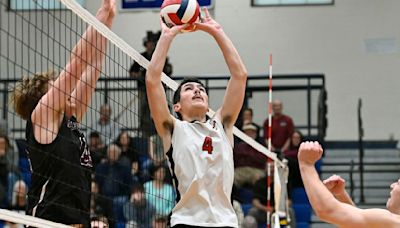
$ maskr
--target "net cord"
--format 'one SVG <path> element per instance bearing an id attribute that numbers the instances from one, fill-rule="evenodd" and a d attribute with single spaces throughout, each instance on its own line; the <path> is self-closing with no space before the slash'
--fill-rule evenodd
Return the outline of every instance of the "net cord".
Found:
<path id="1" fill-rule="evenodd" d="M 52 228 L 56 227 L 61 228 L 70 228 L 71 226 L 64 225 L 60 223 L 56 223 L 51 221 L 42 219 L 27 215 L 19 214 L 19 213 L 3 209 L 0 209 L 0 219 L 18 224 L 23 224 L 34 227 L 45 228 Z"/>

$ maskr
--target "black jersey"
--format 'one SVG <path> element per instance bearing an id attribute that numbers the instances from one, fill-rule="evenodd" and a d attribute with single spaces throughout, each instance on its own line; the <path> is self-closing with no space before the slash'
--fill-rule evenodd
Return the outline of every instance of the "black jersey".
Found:
<path id="1" fill-rule="evenodd" d="M 30 161 L 32 174 L 32 184 L 28 194 L 28 205 L 27 214 L 56 222 L 67 224 L 82 224 L 86 227 L 89 227 L 90 221 L 90 191 L 91 171 L 92 163 L 90 153 L 83 134 L 79 130 L 77 121 L 74 117 L 68 118 L 64 116 L 57 136 L 52 143 L 46 145 L 38 143 L 35 139 L 31 120 L 27 122 L 26 132 L 28 157 Z"/>

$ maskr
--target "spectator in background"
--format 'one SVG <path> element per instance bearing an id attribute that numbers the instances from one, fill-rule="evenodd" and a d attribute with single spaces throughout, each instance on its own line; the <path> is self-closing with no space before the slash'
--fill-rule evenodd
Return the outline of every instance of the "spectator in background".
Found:
<path id="1" fill-rule="evenodd" d="M 289 171 L 288 183 L 289 195 L 290 196 L 291 189 L 298 187 L 303 187 L 298 161 L 297 156 L 300 145 L 303 140 L 303 137 L 300 131 L 296 130 L 292 134 L 289 147 L 287 150 L 283 151 L 283 153 L 285 157 L 288 161 Z"/>
<path id="2" fill-rule="evenodd" d="M 127 131 L 123 131 L 118 135 L 116 143 L 121 149 L 121 157 L 120 159 L 127 163 L 128 166 L 131 167 L 131 171 L 132 179 L 133 183 L 140 182 L 139 171 L 138 152 L 133 149 L 132 140 Z"/>
<path id="3" fill-rule="evenodd" d="M 146 182 L 144 185 L 146 195 L 146 199 L 155 207 L 158 215 L 166 216 L 170 214 L 175 202 L 175 196 L 173 188 L 170 184 L 165 183 L 166 170 L 164 166 L 160 165 L 154 167 L 153 172 L 153 176 L 154 180 Z"/>
<path id="4" fill-rule="evenodd" d="M 110 105 L 106 103 L 107 104 L 103 104 L 100 108 L 100 119 L 91 125 L 91 129 L 96 131 L 99 132 L 101 140 L 102 143 L 109 144 L 116 139 L 117 136 L 119 132 L 119 129 L 115 122 L 111 120 L 111 115 L 112 113 Z"/>
<path id="5" fill-rule="evenodd" d="M 104 217 L 96 217 L 91 220 L 91 228 L 109 228 L 114 227 L 111 225 L 112 223 L 109 224 L 108 219 Z"/>
<path id="6" fill-rule="evenodd" d="M 159 215 L 157 215 L 153 217 L 152 226 L 152 228 L 167 228 L 167 221 L 168 221 L 167 217 Z"/>
<path id="7" fill-rule="evenodd" d="M 272 120 L 272 136 L 271 141 L 272 147 L 272 151 L 279 153 L 288 149 L 290 142 L 290 138 L 294 131 L 294 124 L 292 118 L 288 116 L 283 114 L 282 109 L 283 111 L 283 106 L 281 101 L 275 100 L 272 104 L 273 113 Z M 268 145 L 268 140 L 270 137 L 268 133 L 269 132 L 268 119 L 266 119 L 264 123 L 264 134 L 265 144 Z"/>
<path id="8" fill-rule="evenodd" d="M 261 224 L 265 224 L 267 220 L 267 213 L 270 212 L 270 216 L 274 211 L 275 206 L 274 177 L 274 163 L 275 162 L 271 161 L 265 164 L 265 174 L 268 170 L 268 163 L 271 165 L 271 180 L 270 203 L 270 207 L 267 207 L 268 183 L 268 178 L 266 174 L 256 182 L 253 189 L 254 197 L 252 202 L 253 206 L 249 211 L 247 217 L 254 217 L 259 225 Z M 290 223 L 290 227 L 296 227 L 295 225 L 296 223 L 293 211 L 290 207 L 289 209 L 290 217 L 291 219 Z M 245 218 L 245 223 L 250 221 L 253 219 Z M 245 227 L 251 226 L 249 224 L 245 224 Z"/>
<path id="9" fill-rule="evenodd" d="M 255 126 L 257 127 L 257 132 L 256 139 L 259 140 L 260 134 L 260 126 L 259 126 L 253 122 L 253 109 L 251 108 L 245 108 L 242 113 L 242 124 L 241 128 L 243 128 L 243 126 L 249 123 L 251 123 Z"/>
<path id="10" fill-rule="evenodd" d="M 99 193 L 99 189 L 97 183 L 93 180 L 92 179 L 91 186 L 91 194 L 90 211 L 90 215 L 91 221 L 96 220 L 101 220 L 98 218 L 103 218 L 105 215 L 107 221 L 112 221 L 114 220 L 113 215 L 113 209 L 112 200 L 100 194 Z M 114 227 L 114 223 L 110 223 L 110 228 Z"/>
<path id="11" fill-rule="evenodd" d="M 234 185 L 239 188 L 246 184 L 252 186 L 254 185 L 255 181 L 264 175 L 264 168 L 267 161 L 267 156 L 261 153 L 249 145 L 245 142 L 241 142 L 236 144 L 233 151 L 234 153 L 234 163 L 235 167 L 234 178 Z M 252 123 L 247 123 L 242 129 L 246 135 L 256 140 L 257 132 L 257 126 Z"/>
<path id="12" fill-rule="evenodd" d="M 8 187 L 12 187 L 8 185 L 8 181 L 9 173 L 11 165 L 9 159 L 8 160 L 9 146 L 9 141 L 7 136 L 5 135 L 0 135 L 0 205 L 2 205 L 6 204 L 7 200 Z"/>
<path id="13" fill-rule="evenodd" d="M 136 62 L 134 62 L 129 71 L 130 77 L 137 80 L 138 97 L 139 105 L 139 127 L 142 131 L 143 134 L 142 137 L 154 135 L 155 133 L 155 129 L 153 121 L 151 119 L 147 98 L 146 91 L 145 81 L 146 69 L 141 66 Z M 150 61 L 152 57 L 156 45 L 161 33 L 155 33 L 148 31 L 146 36 L 143 41 L 143 44 L 146 50 L 140 54 Z M 166 75 L 170 76 L 172 73 L 172 66 L 169 62 L 167 57 L 166 62 L 163 71 Z"/>
<path id="14" fill-rule="evenodd" d="M 23 180 L 19 180 L 17 181 L 16 181 L 13 187 L 12 199 L 11 200 L 10 210 L 17 211 L 18 213 L 25 214 L 25 212 L 27 208 L 27 201 L 26 197 L 28 190 L 26 185 L 24 181 Z"/>
<path id="15" fill-rule="evenodd" d="M 99 187 L 99 192 L 104 196 L 113 198 L 120 196 L 126 196 L 130 195 L 131 177 L 130 171 L 130 167 L 120 161 L 121 150 L 116 144 L 111 144 L 107 150 L 107 161 L 98 165 L 96 169 L 96 181 Z"/>
<path id="16" fill-rule="evenodd" d="M 133 186 L 129 202 L 125 203 L 123 210 L 124 217 L 127 222 L 126 227 L 146 228 L 150 227 L 152 220 L 156 213 L 155 207 L 146 199 L 143 185 L 139 184 Z"/>
<path id="17" fill-rule="evenodd" d="M 126 131 L 122 131 L 118 136 L 116 142 L 116 144 L 120 147 L 121 151 L 121 158 L 124 158 L 128 160 L 130 165 L 131 164 L 134 163 L 135 166 L 138 170 L 138 153 L 135 151 L 134 150 L 131 143 L 131 137 L 130 137 L 128 132 Z"/>
<path id="18" fill-rule="evenodd" d="M 106 146 L 101 140 L 101 138 L 99 132 L 95 131 L 94 131 L 90 133 L 89 137 L 89 141 L 88 146 L 89 146 L 89 150 L 91 153 L 94 170 L 96 169 L 97 165 L 103 161 L 105 161 L 107 157 L 106 154 L 106 150 L 107 150 Z"/>
<path id="19" fill-rule="evenodd" d="M 13 188 L 14 184 L 20 179 L 19 160 L 19 155 L 17 150 L 15 150 L 10 142 L 9 138 L 5 135 L 0 133 L 0 163 L 6 165 L 3 167 L 7 169 L 2 171 L 7 173 L 8 174 L 3 173 L 3 175 L 6 175 L 6 179 L 2 178 L 1 182 L 5 181 L 8 183 L 5 185 L 2 186 L 6 188 L 6 197 L 5 195 L 8 204 L 11 203 L 13 192 Z M 3 191 L 1 190 L 0 190 L 1 193 Z M 2 154 L 5 153 L 5 155 Z"/>
<path id="20" fill-rule="evenodd" d="M 272 214 L 274 211 L 275 202 L 274 195 L 274 184 L 273 182 L 274 178 L 271 179 L 270 205 L 270 207 L 267 207 L 267 194 L 268 178 L 265 174 L 263 177 L 257 180 L 253 188 L 254 197 L 252 201 L 253 206 L 249 211 L 247 216 L 250 216 L 255 218 L 258 224 L 262 224 L 266 223 L 267 219 L 267 213 L 269 212 Z M 274 175 L 274 162 L 269 162 L 271 165 L 271 170 L 272 170 L 271 174 L 272 178 Z M 268 163 L 264 163 L 265 173 L 267 172 Z M 244 220 L 249 220 L 248 218 Z"/>
<path id="21" fill-rule="evenodd" d="M 99 187 L 100 194 L 112 200 L 113 209 L 113 213 L 115 220 L 121 219 L 120 211 L 122 210 L 123 204 L 127 201 L 130 194 L 131 187 L 132 183 L 132 179 L 130 167 L 125 161 L 120 159 L 121 150 L 116 144 L 112 144 L 108 146 L 107 153 L 107 161 L 98 165 L 96 169 L 96 173 L 95 177 Z"/>
<path id="22" fill-rule="evenodd" d="M 28 192 L 27 186 L 23 180 L 19 180 L 17 181 L 16 181 L 12 188 L 11 206 L 10 204 L 9 209 L 10 210 L 16 212 L 20 214 L 25 215 L 26 214 L 27 204 L 27 200 L 26 196 Z M 6 224 L 3 228 L 24 228 L 24 225 L 20 224 L 16 224 L 11 222 L 6 222 Z"/>

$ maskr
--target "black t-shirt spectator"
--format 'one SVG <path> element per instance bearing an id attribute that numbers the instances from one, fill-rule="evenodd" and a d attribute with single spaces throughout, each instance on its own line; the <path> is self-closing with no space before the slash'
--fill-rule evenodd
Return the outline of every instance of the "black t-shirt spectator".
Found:
<path id="1" fill-rule="evenodd" d="M 254 198 L 259 200 L 261 204 L 266 205 L 267 205 L 267 184 L 268 176 L 261 178 L 255 183 L 253 190 L 254 196 Z M 271 191 L 270 206 L 273 207 L 274 207 L 275 203 L 274 198 L 274 185 L 272 181 L 271 182 Z M 273 176 L 271 176 L 271 179 L 273 179 Z"/>

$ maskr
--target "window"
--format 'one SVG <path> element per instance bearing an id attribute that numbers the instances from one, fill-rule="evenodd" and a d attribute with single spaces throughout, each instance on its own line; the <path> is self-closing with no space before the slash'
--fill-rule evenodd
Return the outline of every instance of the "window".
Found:
<path id="1" fill-rule="evenodd" d="M 333 5 L 334 1 L 335 0 L 252 0 L 252 5 L 255 6 L 281 6 L 300 5 Z"/>
<path id="2" fill-rule="evenodd" d="M 9 0 L 9 9 L 12 10 L 45 10 L 49 9 L 53 10 L 58 9 L 66 9 L 66 7 L 61 4 L 60 1 L 56 0 Z M 79 4 L 84 5 L 85 0 L 76 0 Z"/>

